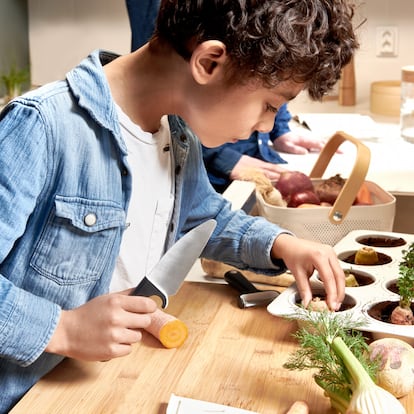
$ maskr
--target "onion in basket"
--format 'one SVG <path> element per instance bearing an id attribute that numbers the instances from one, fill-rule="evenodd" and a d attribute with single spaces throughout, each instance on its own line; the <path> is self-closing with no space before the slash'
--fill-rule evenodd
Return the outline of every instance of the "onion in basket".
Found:
<path id="1" fill-rule="evenodd" d="M 297 171 L 287 171 L 282 173 L 281 173 L 279 178 L 275 185 L 276 189 L 278 189 L 282 195 L 285 199 L 291 196 L 296 193 L 300 193 L 306 191 L 314 191 L 312 180 L 307 175 L 301 172 Z"/>
<path id="2" fill-rule="evenodd" d="M 304 204 L 309 204 L 320 205 L 320 201 L 316 193 L 311 190 L 307 190 L 305 191 L 299 192 L 292 194 L 289 198 L 288 207 L 297 207 Z"/>

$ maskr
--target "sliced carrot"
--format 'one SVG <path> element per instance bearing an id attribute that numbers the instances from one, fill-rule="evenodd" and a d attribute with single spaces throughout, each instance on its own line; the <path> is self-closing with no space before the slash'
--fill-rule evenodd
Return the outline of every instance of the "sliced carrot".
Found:
<path id="1" fill-rule="evenodd" d="M 161 309 L 157 309 L 151 316 L 151 322 L 150 326 L 144 329 L 158 339 L 166 348 L 178 348 L 184 343 L 188 336 L 188 329 L 185 323 L 175 317 L 174 316 L 162 311 Z"/>
<path id="2" fill-rule="evenodd" d="M 359 205 L 372 205 L 373 201 L 371 193 L 366 183 L 363 183 L 360 188 L 357 194 L 354 204 Z"/>

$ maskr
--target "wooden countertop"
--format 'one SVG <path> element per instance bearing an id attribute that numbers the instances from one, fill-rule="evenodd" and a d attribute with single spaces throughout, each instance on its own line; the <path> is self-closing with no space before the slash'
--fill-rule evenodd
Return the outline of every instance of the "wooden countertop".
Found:
<path id="1" fill-rule="evenodd" d="M 154 338 L 147 333 L 129 356 L 105 362 L 83 362 L 67 359 L 32 388 L 10 413 L 77 414 L 122 413 L 164 414 L 171 394 L 222 404 L 266 414 L 282 414 L 298 399 L 306 400 L 309 405 L 311 414 L 333 414 L 328 399 L 323 396 L 323 392 L 313 381 L 311 372 L 288 371 L 282 366 L 297 345 L 291 334 L 295 329 L 295 323 L 272 316 L 263 308 L 238 309 L 235 291 L 227 285 L 190 282 L 185 282 L 178 294 L 170 299 L 168 311 L 186 323 L 189 329 L 189 337 L 180 349 L 166 349 Z M 414 412 L 414 392 L 401 400 L 408 413 Z"/>

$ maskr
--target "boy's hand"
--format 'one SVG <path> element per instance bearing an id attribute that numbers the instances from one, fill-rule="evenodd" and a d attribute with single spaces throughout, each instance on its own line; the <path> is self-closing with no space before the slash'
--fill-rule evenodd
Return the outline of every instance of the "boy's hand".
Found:
<path id="1" fill-rule="evenodd" d="M 312 294 L 309 282 L 309 278 L 316 268 L 323 283 L 327 296 L 327 304 L 331 310 L 338 310 L 345 296 L 345 276 L 334 250 L 331 246 L 307 240 L 297 238 L 288 234 L 280 234 L 276 239 L 272 248 L 272 257 L 282 259 L 295 277 L 299 294 L 305 307 L 308 305 L 312 298 Z"/>
<path id="2" fill-rule="evenodd" d="M 77 359 L 94 361 L 107 360 L 129 354 L 133 344 L 140 341 L 142 337 L 141 329 L 148 327 L 151 321 L 150 315 L 157 309 L 156 303 L 151 299 L 146 297 L 130 296 L 128 291 L 110 294 L 97 297 L 83 305 L 72 310 L 62 311 L 61 317 L 57 327 L 45 351 Z"/>

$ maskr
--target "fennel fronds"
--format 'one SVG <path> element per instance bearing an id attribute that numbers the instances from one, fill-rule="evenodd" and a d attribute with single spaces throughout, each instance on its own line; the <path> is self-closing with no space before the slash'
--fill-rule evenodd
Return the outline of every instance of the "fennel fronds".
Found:
<path id="1" fill-rule="evenodd" d="M 330 398 L 332 407 L 342 414 L 404 414 L 405 410 L 397 399 L 388 392 L 376 385 L 374 381 L 379 367 L 379 360 L 370 361 L 368 346 L 361 332 L 356 330 L 359 323 L 342 315 L 340 316 L 331 312 L 310 312 L 303 310 L 302 319 L 305 319 L 304 325 L 294 334 L 301 347 L 291 355 L 284 367 L 293 370 L 315 369 L 314 381 L 324 390 L 326 395 Z"/>

